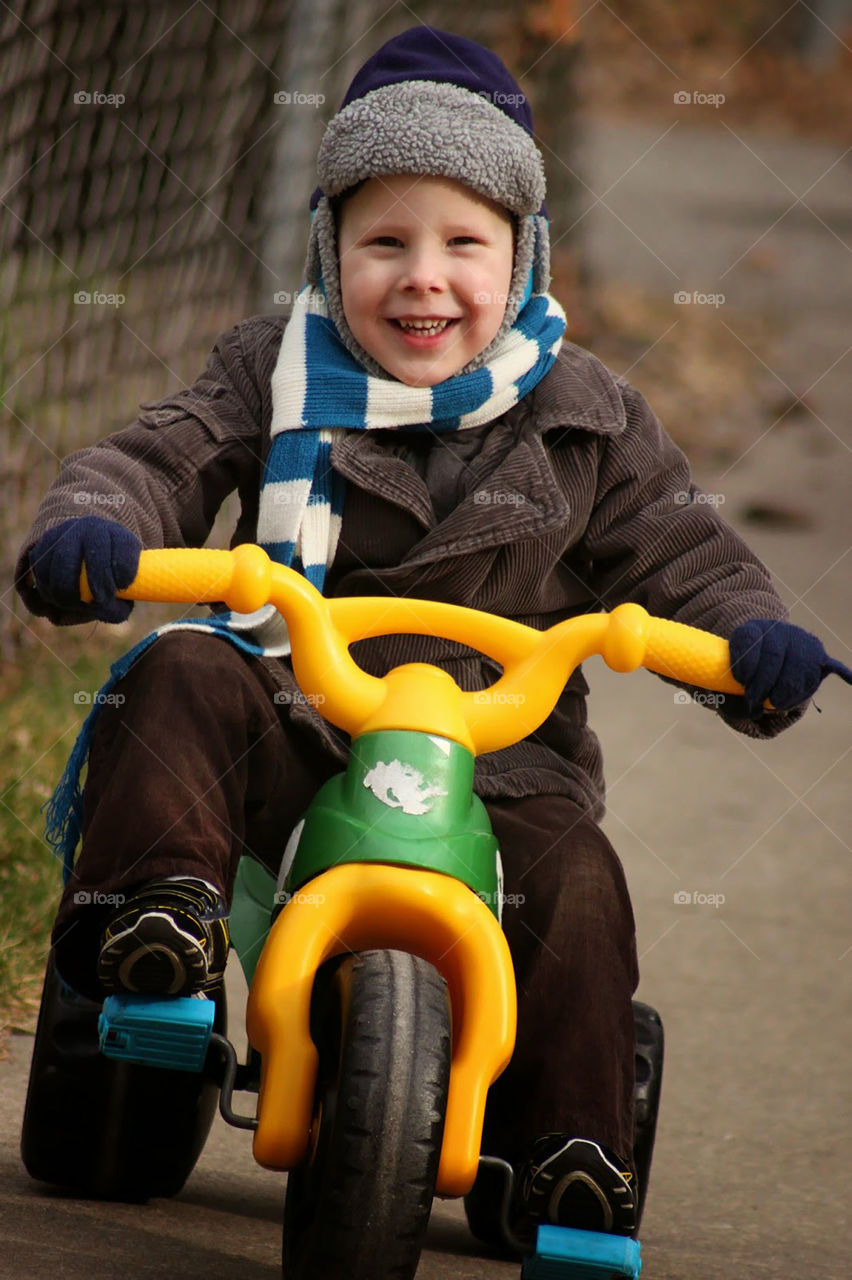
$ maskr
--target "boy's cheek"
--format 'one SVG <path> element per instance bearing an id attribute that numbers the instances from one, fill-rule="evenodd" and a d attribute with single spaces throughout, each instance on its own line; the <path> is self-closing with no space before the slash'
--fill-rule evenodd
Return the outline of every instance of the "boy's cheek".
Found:
<path id="1" fill-rule="evenodd" d="M 372 271 L 354 268 L 342 271 L 340 277 L 342 302 L 347 316 L 352 312 L 362 314 L 374 310 L 377 302 L 382 294 L 382 283 Z"/>
<path id="2" fill-rule="evenodd" d="M 492 336 L 497 332 L 501 325 L 505 314 L 507 302 L 507 293 L 500 289 L 492 288 L 479 294 L 482 300 L 481 304 L 477 309 L 480 322 L 483 328 L 491 332 Z"/>
<path id="3" fill-rule="evenodd" d="M 350 324 L 359 319 L 363 313 L 365 298 L 365 290 L 359 283 L 354 273 L 347 278 L 341 277 L 341 297 L 344 313 Z"/>

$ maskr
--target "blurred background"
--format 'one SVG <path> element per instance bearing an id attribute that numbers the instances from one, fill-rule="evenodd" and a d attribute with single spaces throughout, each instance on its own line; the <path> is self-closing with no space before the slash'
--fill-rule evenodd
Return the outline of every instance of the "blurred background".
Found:
<path id="1" fill-rule="evenodd" d="M 668 430 L 687 450 L 701 487 L 768 565 L 795 621 L 821 635 L 830 651 L 849 663 L 852 349 L 852 0 L 500 0 L 487 6 L 364 0 L 32 0 L 0 6 L 1 468 L 0 491 L 0 1058 L 4 1030 L 31 1030 L 60 876 L 44 843 L 42 808 L 108 665 L 156 616 L 141 606 L 124 626 L 55 629 L 26 615 L 11 586 L 11 567 L 41 498 L 68 453 L 130 423 L 138 406 L 194 381 L 218 335 L 252 313 L 286 311 L 301 279 L 317 144 L 353 73 L 387 38 L 419 22 L 484 41 L 504 58 L 531 102 L 548 178 L 555 292 L 567 310 L 570 336 L 644 391 Z M 657 1195 L 648 1228 L 658 1280 L 735 1275 L 849 1277 L 844 1180 L 836 1175 L 849 1150 L 837 1118 L 850 1115 L 848 935 L 848 691 L 832 679 L 801 727 L 765 748 L 730 733 L 649 677 L 619 678 L 595 666 L 590 714 L 603 737 L 610 781 L 607 829 L 627 866 L 639 929 L 644 998 L 660 1003 L 671 1035 Z M 466 1248 L 462 1228 L 421 1274 L 449 1276 L 447 1254 Z M 12 1120 L 9 1153 L 14 1221 L 20 1182 Z M 227 545 L 234 515 L 226 505 L 212 540 Z M 5 1039 L 15 1071 L 22 1041 Z"/>
<path id="2" fill-rule="evenodd" d="M 652 299 L 630 290 L 653 282 L 594 252 L 596 231 L 610 232 L 617 217 L 595 181 L 599 173 L 623 178 L 616 134 L 595 130 L 602 121 L 646 122 L 656 161 L 668 154 L 664 133 L 705 130 L 710 143 L 726 130 L 759 129 L 779 137 L 844 141 L 852 118 L 852 6 L 848 0 L 815 0 L 814 4 L 737 0 L 709 6 L 697 0 L 625 0 L 587 5 L 571 0 L 494 4 L 462 14 L 455 4 L 356 3 L 327 0 L 131 3 L 38 0 L 4 7 L 0 17 L 3 325 L 0 340 L 4 466 L 0 505 L 4 590 L 0 615 L 0 655 L 8 661 L 34 634 L 7 582 L 12 557 L 64 455 L 130 422 L 138 405 L 194 380 L 218 334 L 251 313 L 285 309 L 301 281 L 316 152 L 324 125 L 359 65 L 386 39 L 418 21 L 447 28 L 489 44 L 506 60 L 531 101 L 547 169 L 554 258 L 554 290 L 568 310 L 571 334 L 642 384 L 674 431 L 700 447 L 722 408 L 732 408 L 755 366 L 706 307 L 684 309 L 670 333 Z M 772 273 L 773 249 L 760 239 L 745 252 L 753 273 Z M 728 221 L 733 211 L 722 166 L 712 174 L 717 214 Z M 634 230 L 631 256 L 649 266 L 662 249 Z M 651 166 L 628 154 L 625 161 L 647 175 L 648 198 L 666 194 Z"/>

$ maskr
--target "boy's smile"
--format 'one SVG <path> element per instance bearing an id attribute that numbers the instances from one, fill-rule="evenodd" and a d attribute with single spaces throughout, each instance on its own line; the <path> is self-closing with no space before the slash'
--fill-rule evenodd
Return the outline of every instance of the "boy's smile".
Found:
<path id="1" fill-rule="evenodd" d="M 455 375 L 492 341 L 502 322 L 513 270 L 515 229 L 508 211 L 453 179 L 399 175 L 371 179 L 344 201 L 339 216 L 338 237 L 342 301 L 346 319 L 357 341 L 389 373 L 410 386 L 431 386 Z"/>

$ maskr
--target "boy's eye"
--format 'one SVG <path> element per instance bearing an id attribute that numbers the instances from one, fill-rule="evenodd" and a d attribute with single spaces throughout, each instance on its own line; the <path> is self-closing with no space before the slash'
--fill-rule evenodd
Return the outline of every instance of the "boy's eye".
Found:
<path id="1" fill-rule="evenodd" d="M 402 243 L 398 238 L 391 236 L 380 236 L 374 238 L 371 242 L 372 244 L 384 246 L 396 246 Z"/>
<path id="2" fill-rule="evenodd" d="M 463 244 L 475 244 L 480 242 L 476 236 L 457 236 L 459 237 L 454 237 L 451 243 L 456 244 L 462 243 Z"/>

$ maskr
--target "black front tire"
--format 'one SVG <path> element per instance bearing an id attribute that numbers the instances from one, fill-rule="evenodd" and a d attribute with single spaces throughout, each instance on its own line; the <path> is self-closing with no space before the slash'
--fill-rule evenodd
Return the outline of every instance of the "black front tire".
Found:
<path id="1" fill-rule="evenodd" d="M 211 1125 L 218 1101 L 218 1085 L 207 1075 L 120 1062 L 100 1054 L 97 1024 L 102 1005 L 77 994 L 60 979 L 51 956 L 47 967 L 33 1051 L 21 1139 L 22 1160 L 32 1178 L 90 1197 L 134 1202 L 174 1195 L 181 1189 L 199 1157 Z M 224 1031 L 224 991 L 217 993 L 216 1030 Z"/>
<path id="2" fill-rule="evenodd" d="M 431 1210 L 442 1143 L 451 1053 L 450 1007 L 445 981 L 429 963 L 401 951 L 372 951 L 331 962 L 318 974 L 311 1028 L 321 1056 L 309 1161 L 289 1174 L 284 1219 L 283 1269 L 286 1280 L 410 1280 L 416 1271 Z"/>

